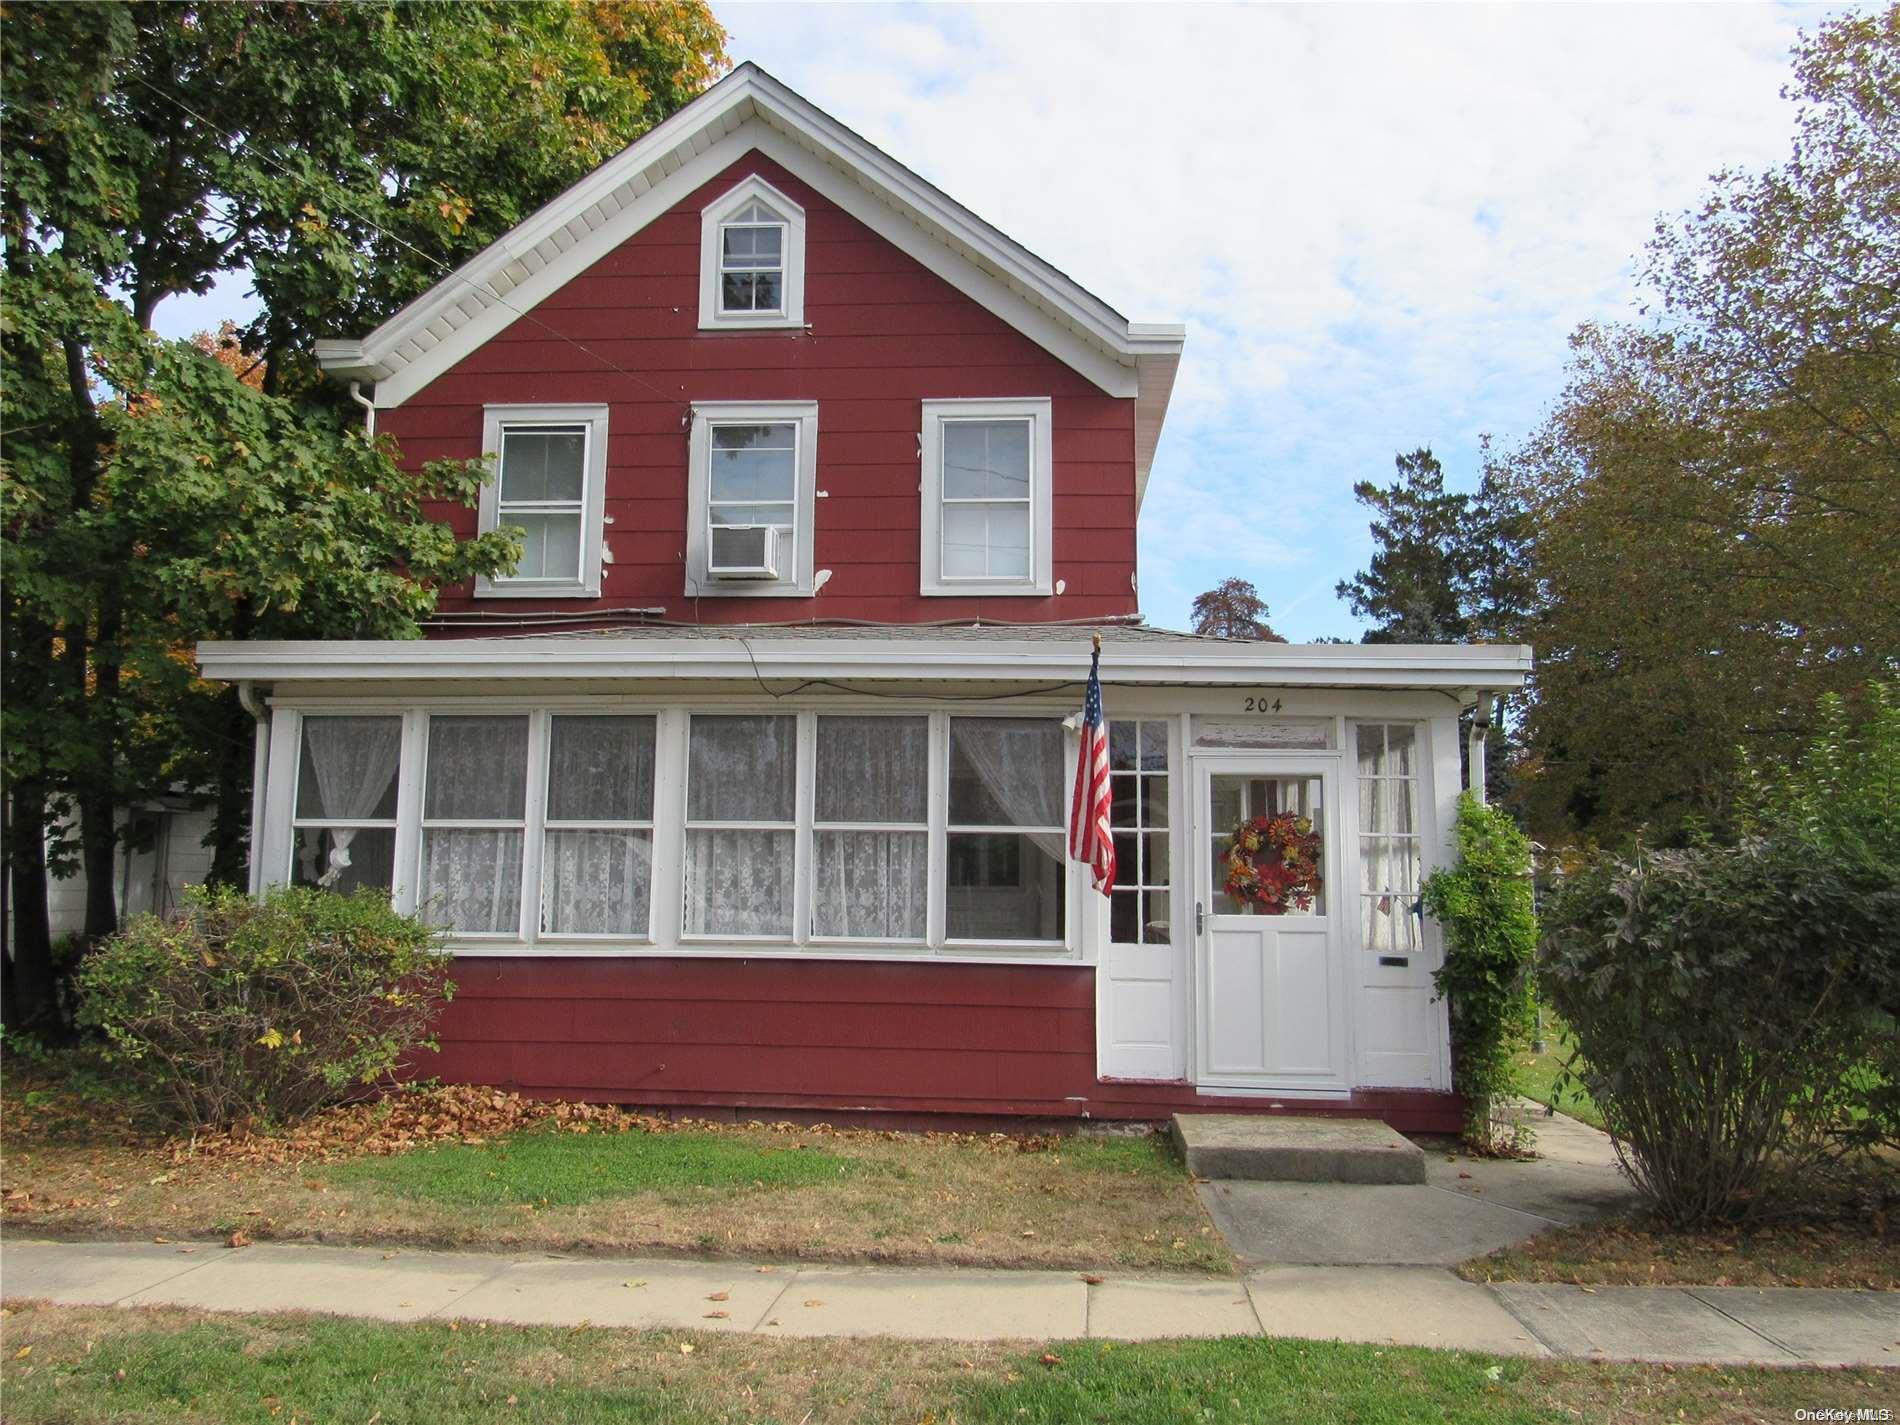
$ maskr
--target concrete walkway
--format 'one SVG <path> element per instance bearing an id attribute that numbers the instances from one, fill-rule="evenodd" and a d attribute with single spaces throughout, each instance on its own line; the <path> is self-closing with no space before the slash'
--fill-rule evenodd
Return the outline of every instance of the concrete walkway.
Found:
<path id="1" fill-rule="evenodd" d="M 1479 1350 L 1502 1354 L 1715 1363 L 1900 1365 L 1900 1293 L 1806 1290 L 1627 1288 L 1473 1284 L 1435 1267 L 1278 1266 L 1223 1279 L 1110 1276 L 1094 1281 L 1066 1272 L 916 1270 L 527 1256 L 272 1245 L 231 1250 L 212 1244 L 8 1242 L 0 1250 L 0 1288 L 8 1299 L 43 1299 L 67 1305 L 172 1305 L 231 1312 L 310 1311 L 392 1320 L 478 1319 L 512 1323 L 728 1331 L 774 1336 L 884 1336 L 933 1339 L 1140 1339 L 1258 1334 Z"/>
<path id="2" fill-rule="evenodd" d="M 1608 1136 L 1563 1114 L 1545 1118 L 1540 1105 L 1535 1107 L 1536 1159 L 1522 1160 L 1476 1158 L 1462 1152 L 1428 1151 L 1423 1155 L 1425 1182 L 1400 1185 L 1218 1180 L 1197 1183 L 1197 1190 L 1219 1229 L 1244 1265 L 1452 1265 L 1524 1241 L 1544 1231 L 1635 1208 L 1639 1198 L 1619 1168 Z"/>

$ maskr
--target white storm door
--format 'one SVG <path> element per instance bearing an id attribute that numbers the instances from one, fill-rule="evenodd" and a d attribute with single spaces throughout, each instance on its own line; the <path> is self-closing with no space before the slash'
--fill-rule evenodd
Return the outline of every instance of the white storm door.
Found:
<path id="1" fill-rule="evenodd" d="M 1232 755 L 1194 758 L 1194 897 L 1196 908 L 1197 1085 L 1325 1095 L 1347 1092 L 1346 987 L 1338 941 L 1336 770 L 1332 761 Z M 1321 887 L 1310 908 L 1275 914 L 1242 905 L 1225 894 L 1226 859 L 1232 831 L 1244 819 L 1290 812 L 1309 817 L 1322 838 Z"/>

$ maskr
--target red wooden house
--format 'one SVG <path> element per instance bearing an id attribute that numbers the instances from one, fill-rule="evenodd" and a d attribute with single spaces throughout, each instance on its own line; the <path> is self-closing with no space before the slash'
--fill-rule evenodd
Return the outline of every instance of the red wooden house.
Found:
<path id="1" fill-rule="evenodd" d="M 363 339 L 326 343 L 319 354 L 411 461 L 491 454 L 498 470 L 479 511 L 442 509 L 455 529 L 518 528 L 526 552 L 512 576 L 448 592 L 426 642 L 205 643 L 202 670 L 267 698 L 259 735 L 253 881 L 378 887 L 449 928 L 460 990 L 441 1029 L 440 1076 L 545 1094 L 705 1110 L 1145 1119 L 1193 1104 L 1380 1114 L 1401 1127 L 1454 1127 L 1445 1018 L 1429 987 L 1438 935 L 1415 911 L 1418 879 L 1443 858 L 1460 774 L 1459 712 L 1523 682 L 1526 648 L 1283 645 L 1215 641 L 1148 629 L 1138 618 L 1135 529 L 1185 336 L 1182 326 L 1134 323 L 752 65 L 744 65 Z M 1110 719 L 1119 882 L 1105 898 L 1063 853 L 1074 717 L 1097 631 Z M 1278 915 L 1228 896 L 1224 856 L 1237 822 L 1282 813 L 1308 818 L 1320 837 L 1320 886 Z"/>

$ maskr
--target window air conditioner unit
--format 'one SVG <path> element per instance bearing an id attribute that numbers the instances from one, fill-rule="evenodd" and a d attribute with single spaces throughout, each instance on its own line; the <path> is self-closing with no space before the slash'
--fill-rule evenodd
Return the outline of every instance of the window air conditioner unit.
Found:
<path id="1" fill-rule="evenodd" d="M 774 580 L 780 577 L 778 566 L 778 527 L 765 525 L 716 525 L 711 525 L 708 570 L 709 578 L 726 580 Z"/>

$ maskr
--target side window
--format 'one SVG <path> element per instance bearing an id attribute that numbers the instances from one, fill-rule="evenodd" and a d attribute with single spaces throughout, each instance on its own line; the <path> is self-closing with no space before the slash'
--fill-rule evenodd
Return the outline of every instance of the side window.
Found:
<path id="1" fill-rule="evenodd" d="M 1164 721 L 1115 720 L 1110 726 L 1111 816 L 1116 854 L 1117 875 L 1110 906 L 1110 940 L 1119 944 L 1165 944 L 1171 941 L 1171 901 L 1168 724 Z"/>
<path id="2" fill-rule="evenodd" d="M 1419 820 L 1418 741 L 1415 727 L 1409 724 L 1359 724 L 1355 730 L 1359 792 L 1361 899 L 1361 945 L 1365 951 L 1411 953 L 1419 949 L 1420 923 L 1416 910 L 1422 871 L 1422 847 Z"/>
<path id="3" fill-rule="evenodd" d="M 795 328 L 804 326 L 805 220 L 803 208 L 757 175 L 747 178 L 702 210 L 700 328 Z"/>
<path id="4" fill-rule="evenodd" d="M 523 555 L 512 574 L 478 581 L 477 594 L 489 597 L 593 597 L 600 593 L 602 520 L 607 446 L 607 409 L 603 407 L 487 407 L 483 448 L 495 460 L 495 478 L 482 490 L 479 525 L 483 532 L 506 527 L 520 532 Z"/>
<path id="5" fill-rule="evenodd" d="M 928 595 L 1052 594 L 1052 456 L 1051 401 L 1045 397 L 1028 399 L 924 401 L 922 430 L 921 593 Z"/>
<path id="6" fill-rule="evenodd" d="M 695 404 L 690 444 L 686 594 L 697 596 L 744 597 L 809 595 L 813 590 L 812 523 L 815 500 L 818 407 L 810 402 Z"/>

